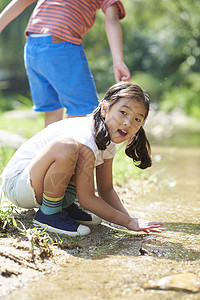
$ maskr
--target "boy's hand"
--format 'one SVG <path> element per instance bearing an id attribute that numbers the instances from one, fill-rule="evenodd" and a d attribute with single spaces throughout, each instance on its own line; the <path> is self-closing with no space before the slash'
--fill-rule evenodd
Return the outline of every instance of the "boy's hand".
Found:
<path id="1" fill-rule="evenodd" d="M 124 62 L 118 62 L 113 65 L 114 71 L 115 79 L 117 83 L 121 81 L 124 81 L 131 82 L 131 76 L 130 72 L 128 68 Z"/>
<path id="2" fill-rule="evenodd" d="M 160 233 L 164 231 L 166 229 L 164 228 L 160 228 L 160 226 L 162 226 L 166 223 L 162 222 L 150 222 L 146 220 L 135 218 L 131 218 L 131 220 L 127 227 L 129 230 L 138 231 L 143 231 L 147 233 L 154 232 Z"/>

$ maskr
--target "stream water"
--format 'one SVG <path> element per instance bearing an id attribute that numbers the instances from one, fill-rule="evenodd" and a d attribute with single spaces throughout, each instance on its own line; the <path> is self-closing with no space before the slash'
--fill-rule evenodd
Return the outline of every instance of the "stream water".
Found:
<path id="1" fill-rule="evenodd" d="M 119 190 L 120 195 L 129 211 L 135 216 L 153 220 L 165 220 L 167 230 L 161 234 L 130 233 L 119 229 L 112 229 L 106 224 L 93 228 L 91 235 L 80 239 L 81 248 L 71 251 L 56 274 L 48 274 L 38 282 L 32 283 L 12 295 L 9 299 L 72 299 L 76 300 L 81 299 L 91 300 L 110 299 L 155 299 L 200 299 L 200 293 L 195 293 L 190 289 L 186 291 L 180 288 L 173 290 L 168 286 L 163 290 L 151 288 L 151 281 L 157 281 L 163 277 L 179 274 L 184 274 L 185 278 L 181 284 L 188 284 L 188 272 L 200 277 L 200 147 L 191 148 L 159 146 L 152 148 L 154 165 L 148 172 L 148 178 L 138 184 L 133 180 Z M 198 285 L 198 278 L 189 283 L 190 287 Z"/>

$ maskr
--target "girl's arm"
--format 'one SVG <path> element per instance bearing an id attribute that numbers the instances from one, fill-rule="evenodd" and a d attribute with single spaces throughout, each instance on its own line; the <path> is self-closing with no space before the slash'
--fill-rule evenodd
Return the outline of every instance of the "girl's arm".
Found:
<path id="1" fill-rule="evenodd" d="M 13 0 L 7 5 L 1 13 L 0 16 L 0 34 L 4 28 L 14 19 L 19 15 L 29 6 L 33 3 L 37 1 L 38 0 Z"/>
<path id="2" fill-rule="evenodd" d="M 129 216 L 130 216 L 119 198 L 118 194 L 116 192 L 113 187 L 112 172 L 112 167 L 113 159 L 109 159 L 104 161 L 104 164 L 101 165 L 96 168 L 96 174 L 97 184 L 99 196 L 111 206 Z M 163 228 L 159 228 L 159 227 L 165 224 L 162 222 L 151 222 L 144 220 L 136 218 L 131 218 L 131 219 L 130 223 L 126 227 L 131 230 L 138 231 L 142 230 L 148 233 L 148 232 L 152 231 L 161 232 L 165 230 Z"/>
<path id="3" fill-rule="evenodd" d="M 125 208 L 120 199 L 113 186 L 113 182 L 112 169 L 113 159 L 108 159 L 104 161 L 104 163 L 96 168 L 96 176 L 98 192 L 99 196 L 110 205 L 116 209 L 124 213 L 129 216 L 128 212 Z"/>
<path id="4" fill-rule="evenodd" d="M 83 207 L 99 216 L 101 218 L 113 223 L 127 227 L 131 220 L 130 216 L 126 213 L 120 211 L 112 206 L 101 198 L 96 196 L 94 190 L 94 166 L 95 160 L 93 152 L 87 146 L 80 145 L 79 156 L 76 169 L 75 171 L 76 175 L 76 183 L 77 195 L 79 202 Z"/>
<path id="5" fill-rule="evenodd" d="M 111 182 L 110 175 L 107 175 L 99 169 L 99 175 L 100 179 L 98 181 L 98 187 L 100 194 L 105 196 L 106 201 L 100 197 L 96 197 L 94 190 L 94 164 L 95 160 L 93 152 L 86 146 L 80 145 L 79 156 L 76 169 L 75 171 L 76 175 L 76 181 L 77 195 L 80 203 L 83 207 L 99 216 L 99 217 L 108 221 L 125 227 L 131 230 L 140 231 L 151 232 L 149 231 L 161 232 L 164 230 L 159 227 L 165 223 L 161 222 L 151 222 L 139 220 L 136 218 L 131 218 L 126 210 L 123 206 L 121 202 L 113 189 L 111 187 L 109 194 L 108 198 L 105 193 L 109 190 L 108 188 L 109 184 L 103 182 L 103 178 L 101 178 L 101 175 L 105 174 L 105 180 L 109 179 Z M 104 171 L 107 170 L 109 173 L 111 170 L 112 161 L 108 161 Z M 100 183 L 103 184 L 105 188 L 99 188 Z"/>
<path id="6" fill-rule="evenodd" d="M 120 24 L 118 12 L 118 8 L 116 4 L 112 5 L 106 9 L 105 14 L 105 27 L 108 40 L 113 60 L 113 65 L 116 83 L 117 82 L 121 81 L 119 80 L 126 81 L 130 81 L 131 79 L 131 75 L 128 68 L 124 62 L 123 51 L 123 43 L 121 26 Z"/>

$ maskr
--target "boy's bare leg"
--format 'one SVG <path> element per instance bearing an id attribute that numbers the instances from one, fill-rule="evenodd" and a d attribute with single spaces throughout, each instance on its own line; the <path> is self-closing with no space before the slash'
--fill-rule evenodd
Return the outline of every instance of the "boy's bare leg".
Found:
<path id="1" fill-rule="evenodd" d="M 77 116 L 67 115 L 67 118 L 82 117 L 85 117 L 87 115 L 81 115 Z"/>
<path id="2" fill-rule="evenodd" d="M 64 109 L 62 108 L 55 111 L 47 112 L 45 114 L 45 127 L 46 127 L 50 124 L 54 122 L 56 122 L 62 120 L 63 118 Z M 67 118 L 72 118 L 77 116 L 68 115 L 67 114 Z M 83 117 L 86 115 L 80 115 L 82 116 L 78 116 L 79 117 Z"/>
<path id="3" fill-rule="evenodd" d="M 63 111 L 64 109 L 62 108 L 54 111 L 46 112 L 45 113 L 45 127 L 46 127 L 50 124 L 54 122 L 59 121 L 63 119 Z"/>

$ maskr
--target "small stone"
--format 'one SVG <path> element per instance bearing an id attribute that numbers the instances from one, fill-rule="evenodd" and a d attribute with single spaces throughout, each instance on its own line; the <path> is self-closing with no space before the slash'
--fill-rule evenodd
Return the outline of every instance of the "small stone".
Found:
<path id="1" fill-rule="evenodd" d="M 195 293 L 200 292 L 200 278 L 196 275 L 192 273 L 185 273 L 183 274 L 179 274 L 168 276 L 162 278 L 157 281 L 150 281 L 147 283 L 145 283 L 143 287 L 147 289 L 152 289 L 171 290 L 178 290 L 194 292 Z"/>
<path id="2" fill-rule="evenodd" d="M 140 254 L 143 255 L 151 255 L 151 253 L 146 249 L 142 247 L 139 249 Z"/>

